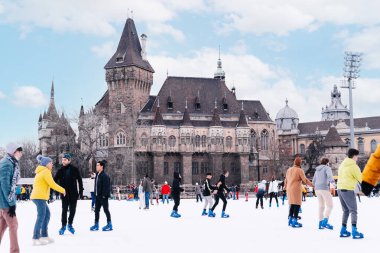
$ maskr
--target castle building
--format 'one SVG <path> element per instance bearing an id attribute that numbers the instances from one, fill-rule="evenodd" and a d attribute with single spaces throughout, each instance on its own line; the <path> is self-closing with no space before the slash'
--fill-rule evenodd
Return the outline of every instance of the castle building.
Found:
<path id="1" fill-rule="evenodd" d="M 107 90 L 93 109 L 86 113 L 81 109 L 79 124 L 79 139 L 82 151 L 93 154 L 91 160 L 107 159 L 109 163 L 109 170 L 113 184 L 122 184 L 135 183 L 147 174 L 159 183 L 172 179 L 174 171 L 181 172 L 184 184 L 190 184 L 201 181 L 207 172 L 211 172 L 217 178 L 225 168 L 230 172 L 229 183 L 247 183 L 258 178 L 257 168 L 261 170 L 261 176 L 269 178 L 275 171 L 274 163 L 278 155 L 275 147 L 277 136 L 275 123 L 271 119 L 260 101 L 238 100 L 235 88 L 229 89 L 226 84 L 225 74 L 220 57 L 217 62 L 217 70 L 212 78 L 179 77 L 171 76 L 167 77 L 157 95 L 150 95 L 154 71 L 148 60 L 145 48 L 147 37 L 144 33 L 139 39 L 133 19 L 128 18 L 116 51 L 105 66 L 105 77 L 107 84 Z M 254 159 L 257 152 L 260 168 Z"/>

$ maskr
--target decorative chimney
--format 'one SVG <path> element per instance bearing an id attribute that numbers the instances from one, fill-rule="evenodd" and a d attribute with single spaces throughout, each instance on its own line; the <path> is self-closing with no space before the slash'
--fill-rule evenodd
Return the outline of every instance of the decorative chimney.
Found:
<path id="1" fill-rule="evenodd" d="M 141 52 L 141 56 L 143 60 L 147 60 L 146 44 L 147 39 L 147 35 L 143 34 L 141 36 L 141 45 L 142 49 Z"/>

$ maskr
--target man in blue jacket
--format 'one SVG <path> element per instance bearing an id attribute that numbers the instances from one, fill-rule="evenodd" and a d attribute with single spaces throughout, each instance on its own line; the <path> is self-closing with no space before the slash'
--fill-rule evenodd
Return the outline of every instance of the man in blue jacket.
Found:
<path id="1" fill-rule="evenodd" d="M 16 184 L 20 177 L 19 159 L 22 157 L 22 146 L 14 143 L 9 143 L 6 148 L 7 155 L 0 161 L 0 244 L 5 231 L 9 226 L 10 248 L 10 253 L 20 253 L 17 236 L 18 222 L 16 216 Z"/>

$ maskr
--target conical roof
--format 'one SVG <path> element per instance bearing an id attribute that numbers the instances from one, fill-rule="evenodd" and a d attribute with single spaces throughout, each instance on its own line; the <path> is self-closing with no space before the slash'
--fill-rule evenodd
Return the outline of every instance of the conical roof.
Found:
<path id="1" fill-rule="evenodd" d="M 187 106 L 185 109 L 185 111 L 183 116 L 183 120 L 181 125 L 184 126 L 192 126 L 192 124 L 188 110 Z"/>
<path id="2" fill-rule="evenodd" d="M 245 113 L 243 109 L 242 109 L 240 113 L 239 122 L 238 121 L 237 127 L 248 127 L 248 125 Z"/>
<path id="3" fill-rule="evenodd" d="M 153 125 L 164 125 L 163 117 L 162 116 L 160 112 L 160 108 L 161 107 L 157 106 L 155 112 L 155 116 L 153 121 Z"/>
<path id="4" fill-rule="evenodd" d="M 215 106 L 214 111 L 211 123 L 210 122 L 210 126 L 222 126 L 218 110 L 217 106 L 216 108 Z"/>
<path id="5" fill-rule="evenodd" d="M 345 147 L 349 146 L 347 144 L 343 142 L 336 129 L 335 126 L 331 126 L 325 138 L 322 143 L 323 146 L 326 147 Z"/>

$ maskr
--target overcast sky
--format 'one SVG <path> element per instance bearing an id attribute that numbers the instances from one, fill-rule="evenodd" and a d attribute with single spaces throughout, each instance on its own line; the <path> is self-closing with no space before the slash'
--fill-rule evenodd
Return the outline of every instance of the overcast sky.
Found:
<path id="1" fill-rule="evenodd" d="M 221 57 L 228 87 L 236 86 L 238 99 L 260 99 L 273 120 L 288 98 L 290 106 L 297 111 L 301 122 L 321 120 L 321 107 L 330 103 L 330 93 L 334 84 L 341 85 L 344 54 L 346 50 L 363 52 L 361 71 L 354 94 L 354 117 L 380 116 L 379 104 L 380 92 L 380 1 L 332 0 L 195 0 L 189 1 L 165 0 L 59 0 L 18 0 L 8 1 L 0 0 L 0 111 L 1 115 L 0 130 L 0 147 L 10 141 L 37 140 L 37 125 L 39 114 L 47 109 L 51 83 L 54 78 L 57 109 L 71 116 L 76 116 L 82 103 L 88 109 L 99 100 L 106 90 L 104 65 L 115 51 L 127 17 L 133 17 L 139 34 L 148 34 L 148 59 L 155 70 L 152 94 L 157 94 L 168 73 L 173 76 L 213 77 L 218 56 L 218 46 L 221 45 Z M 343 104 L 348 104 L 348 92 L 345 88 L 342 92 Z"/>

